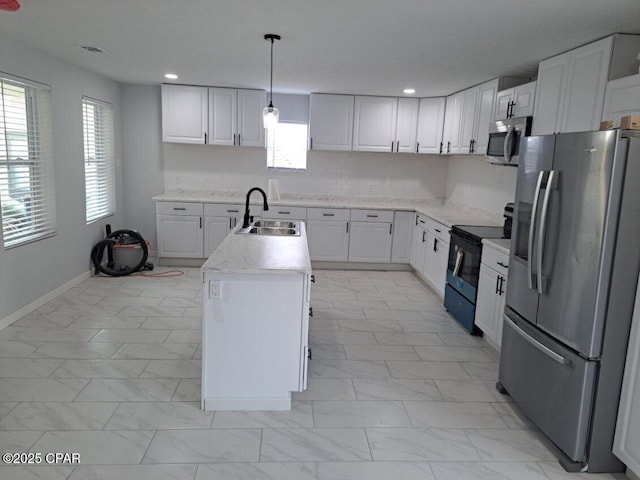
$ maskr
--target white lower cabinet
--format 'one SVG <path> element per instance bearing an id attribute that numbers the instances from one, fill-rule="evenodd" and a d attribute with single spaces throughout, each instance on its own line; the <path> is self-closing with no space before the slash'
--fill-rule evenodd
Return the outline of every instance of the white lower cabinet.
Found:
<path id="1" fill-rule="evenodd" d="M 234 227 L 243 221 L 243 218 L 245 206 L 238 204 L 204 204 L 204 257 L 209 257 Z M 250 214 L 256 219 L 260 219 L 262 212 L 262 206 L 250 205 Z"/>
<path id="2" fill-rule="evenodd" d="M 624 372 L 623 383 L 613 447 L 613 452 L 636 476 L 640 475 L 640 280 L 636 292 L 636 297 Z"/>
<path id="3" fill-rule="evenodd" d="M 350 211 L 347 209 L 335 209 L 309 208 L 307 211 L 307 220 L 306 224 L 309 252 L 311 260 L 320 261 L 348 261 L 349 237 L 349 225 Z"/>
<path id="4" fill-rule="evenodd" d="M 424 276 L 424 272 L 427 244 L 427 227 L 428 221 L 427 217 L 419 214 L 415 214 L 415 220 L 413 230 L 410 260 L 410 265 L 418 272 Z"/>
<path id="5" fill-rule="evenodd" d="M 157 221 L 158 257 L 193 258 L 203 258 L 203 203 L 169 202 L 157 202 Z"/>
<path id="6" fill-rule="evenodd" d="M 354 209 L 351 212 L 351 222 L 349 244 L 349 261 L 355 262 L 390 263 L 393 228 L 393 211 Z"/>
<path id="7" fill-rule="evenodd" d="M 446 281 L 446 273 L 448 261 L 449 243 L 444 241 L 430 232 L 427 232 L 427 236 L 425 258 L 425 271 L 424 276 L 429 281 L 440 297 L 444 298 L 444 294 Z"/>
<path id="8" fill-rule="evenodd" d="M 479 276 L 479 282 L 477 295 L 475 323 L 483 331 L 484 337 L 500 349 L 502 336 L 503 316 L 506 298 L 508 263 L 508 256 L 484 244 Z"/>
<path id="9" fill-rule="evenodd" d="M 412 212 L 396 211 L 394 215 L 393 228 L 391 258 L 391 263 L 401 263 L 406 264 L 410 263 L 412 247 L 412 237 L 415 214 Z"/>

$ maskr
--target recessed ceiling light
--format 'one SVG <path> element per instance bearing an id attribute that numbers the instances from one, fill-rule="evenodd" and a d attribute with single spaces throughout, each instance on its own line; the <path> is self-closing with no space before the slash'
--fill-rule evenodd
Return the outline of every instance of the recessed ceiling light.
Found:
<path id="1" fill-rule="evenodd" d="M 415 94 L 416 90 L 413 88 L 405 88 L 403 91 L 404 94 Z"/>
<path id="2" fill-rule="evenodd" d="M 171 80 L 175 80 L 178 79 L 178 75 L 173 73 L 167 73 L 163 76 L 166 78 Z"/>
<path id="3" fill-rule="evenodd" d="M 86 51 L 93 53 L 104 53 L 106 52 L 102 49 L 98 47 L 94 46 L 85 46 L 81 45 L 80 48 Z"/>

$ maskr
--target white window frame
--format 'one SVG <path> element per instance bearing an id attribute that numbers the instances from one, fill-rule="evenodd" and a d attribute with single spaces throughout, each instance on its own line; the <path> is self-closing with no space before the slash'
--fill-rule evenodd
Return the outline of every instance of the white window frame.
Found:
<path id="1" fill-rule="evenodd" d="M 275 160 L 274 156 L 277 143 L 277 138 L 275 138 L 275 130 L 266 129 L 267 145 L 267 170 L 272 171 L 276 171 L 299 172 L 303 173 L 307 171 L 308 167 L 308 158 L 305 156 L 305 164 L 304 168 L 300 168 L 275 165 Z M 305 146 L 306 144 L 309 130 L 309 126 L 307 122 L 285 121 L 278 124 L 305 125 L 307 130 L 304 138 Z"/>
<path id="2" fill-rule="evenodd" d="M 56 235 L 56 228 L 51 103 L 50 86 L 0 72 L 0 196 L 3 245 L 5 250 L 36 241 Z"/>
<path id="3" fill-rule="evenodd" d="M 113 107 L 110 103 L 83 96 L 82 101 L 83 135 L 83 144 L 85 183 L 85 201 L 86 223 L 89 224 L 113 215 L 115 211 L 115 178 L 114 139 L 114 128 Z"/>

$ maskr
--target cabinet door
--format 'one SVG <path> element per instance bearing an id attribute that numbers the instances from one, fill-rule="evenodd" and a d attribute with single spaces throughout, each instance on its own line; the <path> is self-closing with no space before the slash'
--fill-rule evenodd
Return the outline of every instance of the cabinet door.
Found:
<path id="1" fill-rule="evenodd" d="M 497 93 L 496 100 L 494 120 L 501 120 L 509 118 L 508 116 L 510 108 L 510 104 L 514 98 L 514 88 L 509 88 L 511 89 L 504 90 Z"/>
<path id="2" fill-rule="evenodd" d="M 471 153 L 476 154 L 485 155 L 487 149 L 489 133 L 489 127 L 492 120 L 495 100 L 499 81 L 495 79 L 479 86 L 478 101 L 474 126 L 473 141 L 471 148 Z"/>
<path id="3" fill-rule="evenodd" d="M 412 240 L 415 215 L 413 212 L 407 212 L 397 211 L 394 215 L 391 258 L 391 263 L 402 263 L 407 264 L 410 260 L 412 248 Z"/>
<path id="4" fill-rule="evenodd" d="M 209 257 L 218 246 L 219 246 L 229 233 L 230 229 L 235 226 L 236 218 L 234 217 L 205 217 L 204 224 L 204 256 Z"/>
<path id="5" fill-rule="evenodd" d="M 158 215 L 157 220 L 158 248 L 158 257 L 167 257 L 203 258 L 203 243 L 202 220 L 202 216 L 180 215 Z"/>
<path id="6" fill-rule="evenodd" d="M 621 117 L 629 115 L 640 115 L 640 74 L 638 74 L 608 82 L 606 90 L 604 107 L 602 117 L 602 121 L 606 120 L 619 121 Z"/>
<path id="7" fill-rule="evenodd" d="M 353 121 L 354 97 L 346 95 L 312 94 L 310 100 L 310 149 L 319 150 L 327 150 L 350 151 L 352 147 Z"/>
<path id="8" fill-rule="evenodd" d="M 443 298 L 445 289 L 449 244 L 435 237 L 431 232 L 427 232 L 425 246 L 425 258 L 424 277 L 428 280 L 439 295 Z"/>
<path id="9" fill-rule="evenodd" d="M 392 223 L 364 222 L 351 222 L 349 246 L 349 261 L 353 261 L 379 263 L 390 263 L 392 233 Z"/>
<path id="10" fill-rule="evenodd" d="M 209 88 L 209 132 L 208 143 L 216 145 L 225 145 L 232 146 L 236 144 L 236 137 L 238 94 L 237 89 L 225 88 Z"/>
<path id="11" fill-rule="evenodd" d="M 534 115 L 532 133 L 534 135 L 539 135 L 552 134 L 560 130 L 561 116 L 565 99 L 564 92 L 569 65 L 569 52 L 561 55 L 542 61 L 539 66 L 535 97 Z"/>
<path id="12" fill-rule="evenodd" d="M 162 85 L 162 129 L 164 142 L 206 144 L 208 89 L 203 87 L 172 85 Z"/>
<path id="13" fill-rule="evenodd" d="M 347 261 L 349 244 L 348 222 L 344 221 L 328 221 L 310 220 L 306 222 L 309 253 L 311 260 L 326 261 Z"/>
<path id="14" fill-rule="evenodd" d="M 416 98 L 398 98 L 397 111 L 396 138 L 396 152 L 411 153 L 416 153 L 418 114 L 420 100 Z"/>
<path id="15" fill-rule="evenodd" d="M 445 105 L 445 98 L 441 97 L 437 98 L 420 98 L 418 120 L 417 147 L 418 153 L 433 154 L 443 153 L 443 133 Z"/>
<path id="16" fill-rule="evenodd" d="M 447 98 L 445 116 L 445 135 L 443 139 L 444 145 L 445 143 L 444 153 L 460 153 L 460 140 L 461 132 L 462 110 L 464 99 L 464 91 Z"/>
<path id="17" fill-rule="evenodd" d="M 411 249 L 410 264 L 413 268 L 422 274 L 424 269 L 426 247 L 425 249 L 426 241 L 426 230 L 419 225 L 415 224 L 413 228 Z"/>
<path id="18" fill-rule="evenodd" d="M 391 152 L 395 151 L 396 120 L 397 116 L 397 97 L 379 97 L 355 96 L 354 119 L 353 150 L 358 151 L 381 152 Z"/>
<path id="19" fill-rule="evenodd" d="M 560 131 L 564 133 L 595 130 L 599 129 L 599 123 L 601 118 L 613 44 L 613 37 L 609 37 L 602 40 L 579 48 L 573 51 L 566 92 L 563 120 Z"/>
<path id="20" fill-rule="evenodd" d="M 514 104 L 512 110 L 512 117 L 519 117 L 532 116 L 534 111 L 534 105 L 536 82 L 534 81 L 514 88 L 514 93 L 513 100 Z"/>
<path id="21" fill-rule="evenodd" d="M 471 142 L 474 138 L 474 131 L 476 123 L 477 107 L 478 109 L 480 91 L 479 87 L 474 87 L 463 91 L 463 101 L 461 121 L 460 143 L 458 153 L 471 153 Z"/>
<path id="22" fill-rule="evenodd" d="M 260 147 L 265 147 L 265 138 L 263 120 L 263 110 L 266 105 L 266 93 L 261 90 L 247 90 L 239 89 L 237 92 L 238 98 L 237 121 L 237 145 L 241 146 Z"/>

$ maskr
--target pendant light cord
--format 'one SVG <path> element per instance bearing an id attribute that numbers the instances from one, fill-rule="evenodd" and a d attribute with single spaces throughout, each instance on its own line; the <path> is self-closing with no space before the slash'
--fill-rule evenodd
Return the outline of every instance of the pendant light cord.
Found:
<path id="1" fill-rule="evenodd" d="M 274 38 L 271 38 L 271 55 L 270 84 L 270 102 L 269 107 L 273 107 L 272 100 L 272 95 L 273 75 L 273 52 Z"/>

